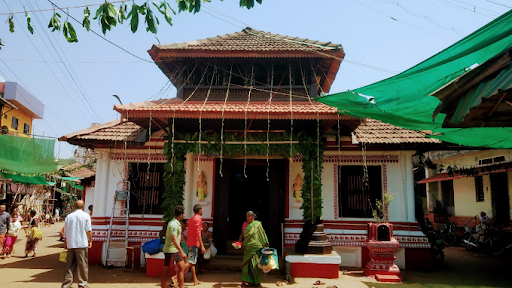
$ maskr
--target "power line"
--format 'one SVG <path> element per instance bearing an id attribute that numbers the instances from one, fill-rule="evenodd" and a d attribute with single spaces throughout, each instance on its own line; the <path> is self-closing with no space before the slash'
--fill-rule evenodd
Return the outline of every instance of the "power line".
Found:
<path id="1" fill-rule="evenodd" d="M 85 100 L 86 103 L 100 122 L 104 122 L 101 118 L 96 112 L 94 108 L 92 107 L 90 98 L 85 94 L 85 90 L 72 66 L 73 65 L 69 65 L 69 61 L 67 57 L 59 43 L 56 39 L 55 35 L 52 33 L 55 40 L 56 45 L 60 50 L 60 54 L 53 43 L 49 38 L 48 33 L 44 28 L 44 24 L 43 26 L 39 18 L 36 13 L 36 19 L 39 24 L 47 37 L 48 40 L 54 49 L 57 55 L 61 61 L 65 61 L 63 65 L 72 80 L 77 87 L 79 92 Z M 29 0 L 27 0 L 27 4 L 32 7 Z M 40 6 L 35 2 L 38 8 Z M 61 56 L 61 53 L 64 57 L 64 60 Z M 68 65 L 69 67 L 71 69 L 68 69 Z"/>
<path id="2" fill-rule="evenodd" d="M 51 8 L 53 9 L 44 9 L 34 10 L 22 11 L 16 12 L 0 13 L 0 15 L 1 15 L 22 14 L 30 12 L 30 13 L 37 12 L 53 11 L 55 9 Z M 99 6 L 104 4 L 105 3 L 101 3 L 99 4 L 90 4 L 78 6 L 63 7 L 63 9 L 72 9 L 89 7 L 94 6 Z M 133 1 L 131 0 L 121 0 L 119 1 L 111 1 L 110 3 L 114 4 L 115 3 L 122 3 L 130 1 Z"/>
<path id="3" fill-rule="evenodd" d="M 92 29 L 89 30 L 89 31 L 104 40 L 116 47 L 120 49 L 128 54 L 145 62 L 149 63 L 154 64 L 154 62 L 143 58 L 131 52 L 102 36 L 98 33 L 96 32 Z M 65 14 L 79 24 L 82 25 L 82 22 L 81 22 L 75 18 L 62 8 L 53 3 L 51 0 L 48 0 L 50 3 Z"/>
<path id="4" fill-rule="evenodd" d="M 67 94 L 71 95 L 67 90 L 51 67 L 47 62 L 46 64 L 47 66 L 53 75 L 64 90 Z M 32 40 L 27 34 L 24 29 L 22 30 L 25 35 L 33 46 L 42 59 L 44 60 L 43 56 L 37 47 Z M 78 106 L 77 104 L 73 98 L 74 97 L 69 97 L 72 101 L 77 107 L 80 112 L 85 117 L 87 117 L 80 108 L 79 104 Z M 7 6 L 9 10 L 11 10 L 9 6 L 5 0 L 4 1 L 5 5 Z M 17 18 L 14 18 L 20 26 L 21 26 Z M 46 44 L 43 39 L 43 42 L 46 46 Z M 16 76 L 17 78 L 21 80 L 20 78 Z M 53 57 L 52 53 L 51 56 Z M 10 69 L 8 66 L 7 67 Z"/>

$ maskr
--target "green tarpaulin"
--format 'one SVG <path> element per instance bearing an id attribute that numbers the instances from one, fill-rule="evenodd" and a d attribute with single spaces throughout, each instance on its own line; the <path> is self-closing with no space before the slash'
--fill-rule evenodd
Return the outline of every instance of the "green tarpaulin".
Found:
<path id="1" fill-rule="evenodd" d="M 57 171 L 57 163 L 54 158 L 54 148 L 55 140 L 20 137 L 5 135 L 0 135 L 0 169 L 6 171 L 10 171 L 22 174 L 42 174 Z"/>
<path id="2" fill-rule="evenodd" d="M 503 148 L 512 148 L 512 128 L 441 128 L 445 115 L 440 113 L 433 121 L 433 112 L 441 101 L 430 95 L 437 90 L 471 69 L 512 46 L 512 10 L 511 10 L 448 48 L 415 66 L 395 76 L 367 86 L 350 91 L 319 97 L 317 101 L 339 108 L 339 113 L 359 117 L 367 117 L 380 120 L 398 126 L 415 130 L 429 130 L 433 133 L 432 137 L 445 141 L 462 145 L 478 147 Z"/>
<path id="3" fill-rule="evenodd" d="M 12 181 L 16 183 L 29 184 L 39 184 L 43 185 L 52 186 L 56 183 L 54 182 L 47 182 L 43 176 L 27 176 L 17 175 L 6 173 L 0 172 L 0 176 L 5 179 L 12 179 Z"/>

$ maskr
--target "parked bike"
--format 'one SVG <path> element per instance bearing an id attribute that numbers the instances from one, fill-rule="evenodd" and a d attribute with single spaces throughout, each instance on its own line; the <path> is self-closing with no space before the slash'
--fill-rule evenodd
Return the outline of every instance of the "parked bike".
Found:
<path id="1" fill-rule="evenodd" d="M 444 251 L 443 253 L 444 245 L 443 240 L 439 234 L 434 230 L 433 225 L 430 219 L 426 217 L 425 222 L 425 226 L 424 231 L 423 231 L 427 238 L 429 242 L 431 247 L 430 250 L 430 256 L 432 260 L 434 263 L 439 264 L 443 263 L 444 259 Z"/>
<path id="2" fill-rule="evenodd" d="M 468 227 L 467 224 L 472 221 L 476 219 L 477 215 L 469 221 L 464 225 L 465 232 L 464 235 L 464 242 L 465 246 L 468 251 L 476 251 L 488 253 L 498 255 L 504 252 L 511 244 L 507 244 L 504 233 L 500 230 L 496 229 L 490 224 L 481 224 L 474 227 Z"/>
<path id="3" fill-rule="evenodd" d="M 456 223 L 450 222 L 447 224 L 440 224 L 438 227 L 438 233 L 441 237 L 443 239 L 443 243 L 447 246 L 451 246 L 456 244 L 458 240 L 457 236 L 456 235 Z"/>

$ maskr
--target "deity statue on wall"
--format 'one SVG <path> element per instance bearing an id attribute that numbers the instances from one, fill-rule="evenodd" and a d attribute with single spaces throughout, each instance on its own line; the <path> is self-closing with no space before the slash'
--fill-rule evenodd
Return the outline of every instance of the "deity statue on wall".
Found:
<path id="1" fill-rule="evenodd" d="M 208 195 L 207 188 L 207 184 L 206 177 L 203 171 L 201 171 L 197 179 L 196 188 L 196 196 L 198 197 L 199 201 L 199 202 L 203 202 L 204 200 Z"/>
<path id="2" fill-rule="evenodd" d="M 297 203 L 302 203 L 302 190 L 303 180 L 300 174 L 301 173 L 298 173 L 294 180 L 294 182 L 292 186 L 293 196 L 295 199 Z"/>

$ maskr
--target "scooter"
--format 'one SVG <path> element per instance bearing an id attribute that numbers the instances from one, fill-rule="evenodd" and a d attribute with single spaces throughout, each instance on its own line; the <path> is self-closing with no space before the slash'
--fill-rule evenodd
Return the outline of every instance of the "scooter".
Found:
<path id="1" fill-rule="evenodd" d="M 444 260 L 444 245 L 443 240 L 438 233 L 434 230 L 432 222 L 429 218 L 425 218 L 425 226 L 423 231 L 427 238 L 431 246 L 430 251 L 430 256 L 432 261 L 437 264 L 442 264 Z"/>
<path id="2" fill-rule="evenodd" d="M 463 242 L 464 242 L 466 250 L 473 251 L 486 252 L 486 253 L 498 255 L 504 252 L 507 248 L 507 244 L 501 232 L 495 229 L 490 225 L 481 224 L 474 227 L 468 227 L 467 224 L 478 217 L 476 216 L 466 223 L 464 227 L 465 230 Z"/>
<path id="3" fill-rule="evenodd" d="M 456 223 L 450 222 L 447 224 L 440 224 L 438 227 L 438 233 L 441 237 L 443 239 L 443 243 L 447 246 L 451 246 L 456 244 L 458 239 L 457 240 L 456 231 Z"/>

